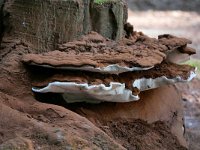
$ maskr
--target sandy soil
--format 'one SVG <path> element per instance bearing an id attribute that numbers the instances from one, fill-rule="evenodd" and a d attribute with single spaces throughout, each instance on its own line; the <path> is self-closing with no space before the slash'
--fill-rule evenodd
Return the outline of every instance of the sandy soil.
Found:
<path id="1" fill-rule="evenodd" d="M 155 150 L 163 149 L 178 150 L 185 150 L 187 149 L 182 147 L 177 144 L 177 140 L 173 137 L 168 138 L 168 136 L 163 136 L 164 134 L 166 135 L 170 134 L 170 130 L 168 126 L 159 121 L 151 124 L 148 124 L 147 122 L 140 120 L 130 120 L 128 121 L 111 121 L 106 124 L 106 125 L 110 130 L 109 129 L 104 127 L 103 130 L 109 134 L 123 145 L 128 150 L 136 150 L 141 149 L 150 150 L 154 149 Z M 151 146 L 148 141 L 152 141 L 154 143 L 151 145 L 157 145 L 155 146 Z M 146 142 L 141 142 L 144 141 Z"/>

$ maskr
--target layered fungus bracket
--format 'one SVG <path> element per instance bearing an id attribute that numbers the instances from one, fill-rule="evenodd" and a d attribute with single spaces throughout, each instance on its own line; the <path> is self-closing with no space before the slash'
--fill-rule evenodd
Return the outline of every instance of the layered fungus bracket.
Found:
<path id="1" fill-rule="evenodd" d="M 127 102 L 139 100 L 139 93 L 148 90 L 160 87 L 161 86 L 178 82 L 186 82 L 195 77 L 195 68 L 185 65 L 179 65 L 172 62 L 171 56 L 178 56 L 181 58 L 193 54 L 183 49 L 189 49 L 186 45 L 191 43 L 188 39 L 180 38 L 170 35 L 162 35 L 157 39 L 151 38 L 140 32 L 132 31 L 128 38 L 124 38 L 118 41 L 114 41 L 106 38 L 95 32 L 92 32 L 84 36 L 77 40 L 60 45 L 58 50 L 40 54 L 29 54 L 23 55 L 22 62 L 31 67 L 35 67 L 38 72 L 37 73 L 45 74 L 45 71 L 40 71 L 40 67 L 43 70 L 47 69 L 50 73 L 46 74 L 42 79 L 32 79 L 33 88 L 33 92 L 40 93 L 60 93 L 65 100 L 69 103 L 85 101 L 94 103 L 102 101 L 113 102 Z"/>

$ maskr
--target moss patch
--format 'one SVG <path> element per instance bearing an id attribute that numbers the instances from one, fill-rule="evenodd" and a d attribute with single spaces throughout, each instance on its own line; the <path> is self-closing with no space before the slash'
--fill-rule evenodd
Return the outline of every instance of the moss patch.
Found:
<path id="1" fill-rule="evenodd" d="M 198 59 L 193 59 L 189 60 L 183 63 L 186 64 L 187 64 L 194 67 L 197 67 L 197 74 L 199 78 L 200 76 L 200 60 Z"/>
<path id="2" fill-rule="evenodd" d="M 94 3 L 99 4 L 101 4 L 111 2 L 115 2 L 117 0 L 94 0 Z"/>

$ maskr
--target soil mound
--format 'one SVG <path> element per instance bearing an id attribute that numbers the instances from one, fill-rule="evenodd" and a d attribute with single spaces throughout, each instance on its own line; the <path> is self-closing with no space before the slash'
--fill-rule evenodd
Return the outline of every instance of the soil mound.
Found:
<path id="1" fill-rule="evenodd" d="M 103 130 L 120 143 L 127 149 L 130 150 L 135 150 L 139 149 L 152 150 L 152 149 L 157 150 L 163 149 L 178 150 L 176 149 L 182 150 L 186 150 L 186 148 L 179 145 L 179 143 L 176 138 L 176 137 L 171 134 L 170 129 L 167 124 L 164 123 L 159 121 L 151 124 L 148 124 L 147 122 L 140 120 L 128 120 L 126 121 L 111 121 L 106 124 L 104 128 L 102 128 Z M 149 141 L 151 141 L 151 144 L 149 144 Z"/>

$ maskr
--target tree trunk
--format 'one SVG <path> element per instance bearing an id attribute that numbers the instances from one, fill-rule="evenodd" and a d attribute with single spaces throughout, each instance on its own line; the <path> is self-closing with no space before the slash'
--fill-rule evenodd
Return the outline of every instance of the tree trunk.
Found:
<path id="1" fill-rule="evenodd" d="M 8 21 L 6 24 L 6 34 L 9 36 L 14 36 L 32 44 L 32 47 L 36 49 L 40 52 L 49 51 L 57 48 L 57 44 L 59 44 L 70 41 L 79 37 L 84 34 L 86 34 L 91 31 L 96 31 L 106 37 L 116 40 L 122 38 L 123 34 L 123 26 L 127 19 L 127 11 L 125 2 L 123 0 L 119 0 L 114 2 L 108 2 L 101 4 L 99 4 L 89 0 L 83 0 L 79 1 L 75 0 L 58 0 L 54 1 L 50 0 L 31 0 L 27 1 L 21 0 L 9 0 L 5 2 L 4 12 L 7 16 Z"/>

